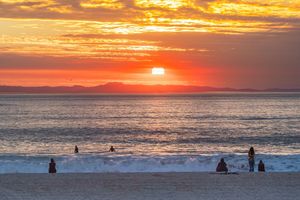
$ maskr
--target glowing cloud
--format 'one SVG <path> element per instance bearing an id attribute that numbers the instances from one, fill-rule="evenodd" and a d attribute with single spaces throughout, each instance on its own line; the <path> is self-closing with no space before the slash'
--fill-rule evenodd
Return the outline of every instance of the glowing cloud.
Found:
<path id="1" fill-rule="evenodd" d="M 84 0 L 80 2 L 80 6 L 84 8 L 101 8 L 116 9 L 120 9 L 124 7 L 124 5 L 122 3 L 117 0 Z"/>
<path id="2" fill-rule="evenodd" d="M 91 84 L 110 81 L 133 82 L 145 82 L 149 76 L 149 70 L 154 66 L 168 66 L 168 73 L 163 77 L 168 83 L 217 85 L 224 86 L 248 86 L 252 81 L 247 80 L 246 75 L 259 76 L 261 81 L 256 84 L 272 87 L 279 85 L 290 86 L 300 85 L 298 77 L 294 77 L 300 65 L 297 52 L 299 52 L 300 0 L 236 0 L 232 1 L 224 0 L 100 0 L 2 0 L 0 4 L 0 84 L 38 84 L 42 85 L 63 83 L 70 84 Z M 273 81 L 265 81 L 271 76 Z M 22 78 L 22 74 L 26 74 L 26 78 Z M 59 81 L 52 81 L 59 77 Z"/>
<path id="3" fill-rule="evenodd" d="M 135 0 L 135 4 L 140 7 L 145 8 L 157 7 L 161 8 L 172 9 L 176 9 L 182 7 L 186 7 L 191 4 L 192 1 L 186 0 Z"/>

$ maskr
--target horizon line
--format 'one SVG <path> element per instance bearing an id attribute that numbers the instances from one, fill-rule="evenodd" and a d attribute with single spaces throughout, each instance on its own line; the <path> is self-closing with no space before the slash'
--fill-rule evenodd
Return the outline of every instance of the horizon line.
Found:
<path id="1" fill-rule="evenodd" d="M 76 85 L 68 86 L 58 85 L 60 86 L 49 86 L 45 85 L 41 86 L 29 86 L 7 85 L 0 85 L 0 93 L 20 93 L 57 93 L 83 93 L 116 94 L 150 94 L 159 93 L 172 94 L 170 93 L 177 94 L 175 93 L 181 94 L 185 93 L 187 94 L 192 93 L 217 92 L 300 92 L 300 88 L 267 88 L 263 89 L 251 88 L 245 88 L 223 87 L 205 86 L 195 85 L 155 84 L 129 84 L 121 82 L 107 82 L 107 83 L 91 86 Z"/>

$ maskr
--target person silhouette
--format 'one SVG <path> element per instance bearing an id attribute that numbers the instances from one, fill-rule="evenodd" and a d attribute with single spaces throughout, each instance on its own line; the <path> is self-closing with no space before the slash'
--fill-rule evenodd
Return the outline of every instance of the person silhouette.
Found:
<path id="1" fill-rule="evenodd" d="M 79 153 L 79 150 L 76 144 L 75 146 L 74 153 Z"/>
<path id="2" fill-rule="evenodd" d="M 254 172 L 255 158 L 255 154 L 253 146 L 252 148 L 251 146 L 248 152 L 248 156 L 249 168 L 249 172 Z"/>
<path id="3" fill-rule="evenodd" d="M 226 172 L 227 174 L 228 170 L 227 165 L 224 160 L 224 158 L 221 158 L 220 161 L 217 166 L 216 171 L 217 172 Z"/>
<path id="4" fill-rule="evenodd" d="M 115 149 L 112 145 L 109 150 L 109 152 L 115 152 Z"/>
<path id="5" fill-rule="evenodd" d="M 56 164 L 53 158 L 51 158 L 49 165 L 49 167 L 48 172 L 52 174 L 57 172 L 56 168 Z"/>
<path id="6" fill-rule="evenodd" d="M 265 172 L 265 166 L 262 160 L 261 159 L 258 165 L 258 171 L 261 172 Z"/>

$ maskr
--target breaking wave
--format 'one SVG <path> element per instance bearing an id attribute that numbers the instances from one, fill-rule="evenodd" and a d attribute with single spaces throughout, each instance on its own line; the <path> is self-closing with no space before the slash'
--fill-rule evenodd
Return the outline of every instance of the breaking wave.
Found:
<path id="1" fill-rule="evenodd" d="M 47 173 L 49 158 L 54 158 L 57 164 L 57 169 L 59 173 L 69 173 L 80 172 L 84 173 L 95 172 L 207 172 L 214 171 L 217 164 L 220 158 L 224 157 L 231 172 L 239 172 L 248 171 L 247 155 L 243 154 L 225 154 L 203 155 L 186 155 L 174 156 L 170 155 L 166 156 L 118 155 L 119 154 L 93 155 L 89 154 L 67 155 L 58 156 L 44 155 L 26 156 L 28 155 L 10 155 L 0 155 L 1 164 L 0 167 L 0 173 Z M 300 154 L 290 155 L 267 155 L 261 154 L 256 156 L 256 164 L 261 159 L 265 162 L 266 170 L 270 172 L 300 172 Z"/>

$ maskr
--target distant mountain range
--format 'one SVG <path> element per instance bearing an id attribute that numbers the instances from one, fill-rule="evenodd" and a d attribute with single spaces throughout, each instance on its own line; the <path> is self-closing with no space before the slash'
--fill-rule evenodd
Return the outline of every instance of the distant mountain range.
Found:
<path id="1" fill-rule="evenodd" d="M 298 89 L 282 89 L 274 88 L 262 90 L 246 88 L 244 89 L 224 88 L 220 88 L 204 86 L 197 86 L 175 85 L 151 85 L 129 84 L 125 84 L 117 82 L 113 82 L 91 87 L 77 86 L 59 86 L 53 87 L 47 86 L 33 87 L 11 86 L 0 86 L 0 93 L 106 93 L 110 94 L 117 93 L 126 93 L 139 94 L 143 94 L 168 93 L 190 93 L 213 92 L 300 92 L 300 88 Z"/>

